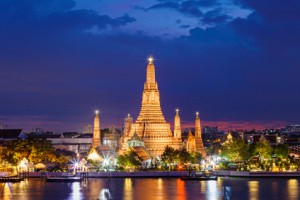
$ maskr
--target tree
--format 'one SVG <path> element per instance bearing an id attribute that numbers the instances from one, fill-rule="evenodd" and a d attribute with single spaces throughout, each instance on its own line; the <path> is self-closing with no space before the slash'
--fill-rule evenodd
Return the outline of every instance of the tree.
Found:
<path id="1" fill-rule="evenodd" d="M 169 170 L 171 169 L 171 165 L 174 164 L 176 158 L 176 154 L 177 154 L 174 148 L 167 146 L 166 146 L 164 151 L 162 155 L 161 154 L 161 159 L 164 164 L 169 166 Z"/>
<path id="2" fill-rule="evenodd" d="M 26 140 L 16 139 L 18 140 L 13 140 L 8 142 L 7 149 L 4 151 L 2 156 L 4 160 L 14 165 L 17 165 L 23 158 L 27 158 L 30 162 L 36 163 L 46 161 L 55 162 L 58 158 L 58 157 L 55 153 L 55 149 L 52 144 L 51 141 L 44 139 L 24 139 Z"/>
<path id="3" fill-rule="evenodd" d="M 261 141 L 257 143 L 256 144 L 254 148 L 254 153 L 255 155 L 259 155 L 263 161 L 264 158 L 265 159 L 269 159 L 271 157 L 272 151 L 273 150 L 268 141 Z"/>
<path id="4" fill-rule="evenodd" d="M 185 149 L 187 148 L 183 148 L 179 150 L 175 150 L 176 161 L 180 164 L 185 164 L 191 161 L 191 157 L 190 153 Z"/>
<path id="5" fill-rule="evenodd" d="M 248 159 L 249 155 L 248 146 L 245 142 L 244 140 L 239 138 L 240 139 L 234 139 L 230 142 L 224 145 L 222 150 L 221 155 L 229 159 L 229 160 L 234 162 L 238 160 L 244 160 Z"/>
<path id="6" fill-rule="evenodd" d="M 284 144 L 280 144 L 274 148 L 274 155 L 279 158 L 287 158 L 289 154 L 289 150 L 288 145 Z"/>
<path id="7" fill-rule="evenodd" d="M 118 156 L 117 161 L 118 165 L 123 167 L 126 168 L 137 168 L 141 166 L 141 160 L 138 155 L 133 149 L 129 149 L 125 154 L 121 155 Z"/>
<path id="8" fill-rule="evenodd" d="M 198 164 L 201 162 L 202 158 L 202 154 L 198 152 L 195 152 L 191 153 L 191 163 Z"/>

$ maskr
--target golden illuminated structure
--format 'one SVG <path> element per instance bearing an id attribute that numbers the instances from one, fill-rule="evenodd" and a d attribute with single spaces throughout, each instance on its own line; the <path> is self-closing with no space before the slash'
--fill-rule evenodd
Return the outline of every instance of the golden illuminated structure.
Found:
<path id="1" fill-rule="evenodd" d="M 181 138 L 181 126 L 180 122 L 179 109 L 176 109 L 176 114 L 174 120 L 174 137 L 177 138 Z"/>
<path id="2" fill-rule="evenodd" d="M 95 147 L 91 147 L 91 148 L 88 154 L 87 158 L 88 160 L 99 161 L 103 161 L 103 159 L 99 154 L 96 148 Z"/>
<path id="3" fill-rule="evenodd" d="M 126 149 L 127 140 L 131 138 L 135 132 L 143 141 L 145 146 L 149 152 L 153 155 L 160 156 L 164 150 L 167 145 L 177 149 L 182 147 L 181 133 L 180 126 L 180 119 L 176 121 L 179 123 L 179 130 L 177 123 L 176 137 L 174 137 L 169 123 L 167 123 L 164 117 L 161 109 L 160 100 L 160 94 L 158 89 L 158 85 L 155 78 L 155 67 L 153 63 L 154 58 L 150 56 L 148 59 L 148 62 L 146 74 L 146 79 L 142 96 L 142 103 L 141 110 L 137 119 L 135 123 L 132 122 L 132 119 L 129 114 L 125 120 L 124 135 L 121 141 L 122 143 L 122 148 L 120 153 L 124 152 Z M 178 118 L 179 116 L 177 112 Z"/>
<path id="4" fill-rule="evenodd" d="M 202 134 L 200 120 L 198 111 L 197 113 L 196 111 L 195 127 L 195 139 L 196 151 L 202 153 L 200 154 L 204 157 L 206 156 L 206 152 L 204 147 L 203 145 L 202 138 Z"/>
<path id="5" fill-rule="evenodd" d="M 99 112 L 97 109 L 95 112 L 94 123 L 93 138 L 93 140 L 92 147 L 96 148 L 100 146 L 101 145 L 100 134 L 100 125 Z"/>
<path id="6" fill-rule="evenodd" d="M 195 137 L 192 133 L 190 129 L 186 143 L 186 149 L 190 152 L 195 152 L 196 150 L 196 144 Z"/>

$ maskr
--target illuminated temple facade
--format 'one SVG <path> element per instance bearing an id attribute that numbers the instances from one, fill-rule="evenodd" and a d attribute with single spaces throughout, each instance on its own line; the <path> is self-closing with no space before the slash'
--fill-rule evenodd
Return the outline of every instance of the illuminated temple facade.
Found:
<path id="1" fill-rule="evenodd" d="M 177 109 L 175 117 L 174 136 L 171 130 L 170 124 L 166 122 L 161 109 L 160 100 L 160 94 L 158 89 L 158 85 L 155 78 L 155 67 L 153 63 L 153 59 L 150 57 L 148 60 L 146 75 L 146 79 L 142 96 L 142 103 L 141 110 L 137 119 L 135 123 L 130 115 L 125 119 L 124 134 L 121 141 L 122 145 L 120 153 L 126 151 L 126 145 L 128 140 L 136 133 L 143 141 L 145 146 L 150 153 L 154 156 L 160 156 L 164 150 L 167 145 L 172 147 L 176 149 L 183 148 L 182 144 L 180 124 L 180 120 L 179 115 Z"/>

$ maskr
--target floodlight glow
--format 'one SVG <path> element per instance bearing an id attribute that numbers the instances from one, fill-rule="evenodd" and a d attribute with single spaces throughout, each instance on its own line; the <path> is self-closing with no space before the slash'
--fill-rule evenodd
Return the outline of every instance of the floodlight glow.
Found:
<path id="1" fill-rule="evenodd" d="M 150 64 L 152 64 L 154 60 L 154 58 L 150 55 L 148 58 L 149 65 Z"/>

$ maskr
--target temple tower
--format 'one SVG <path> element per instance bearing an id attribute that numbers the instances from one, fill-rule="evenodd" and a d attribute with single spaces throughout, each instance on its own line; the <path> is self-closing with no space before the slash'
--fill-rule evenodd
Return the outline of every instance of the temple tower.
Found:
<path id="1" fill-rule="evenodd" d="M 100 146 L 101 145 L 100 134 L 100 125 L 99 112 L 97 109 L 95 112 L 94 123 L 93 138 L 93 142 L 92 146 L 95 148 Z"/>
<path id="2" fill-rule="evenodd" d="M 124 120 L 124 134 L 125 136 L 129 136 L 129 135 L 133 121 L 133 119 L 129 113 L 126 118 Z"/>
<path id="3" fill-rule="evenodd" d="M 196 146 L 195 137 L 192 133 L 190 129 L 188 136 L 186 144 L 186 149 L 191 153 L 196 151 Z"/>
<path id="4" fill-rule="evenodd" d="M 155 78 L 155 67 L 153 63 L 153 58 L 150 56 L 148 59 L 148 63 L 146 73 L 146 81 L 144 84 L 144 89 L 142 95 L 142 103 L 140 112 L 136 122 L 131 124 L 130 130 L 127 136 L 125 131 L 122 140 L 123 146 L 122 144 L 123 153 L 126 146 L 125 145 L 130 138 L 136 133 L 143 141 L 145 146 L 149 152 L 153 155 L 160 156 L 163 152 L 166 145 L 170 146 L 177 149 L 182 147 L 182 143 L 181 139 L 173 137 L 173 134 L 171 130 L 170 124 L 166 122 L 161 109 L 160 100 L 160 94 L 158 89 L 158 85 Z M 125 126 L 126 129 L 126 123 Z"/>
<path id="5" fill-rule="evenodd" d="M 174 121 L 174 137 L 177 138 L 181 138 L 181 126 L 180 122 L 179 109 L 176 109 L 176 113 Z"/>
<path id="6" fill-rule="evenodd" d="M 199 114 L 200 113 L 196 112 L 195 127 L 195 137 L 196 147 L 196 151 L 200 152 L 204 158 L 206 156 L 206 152 L 204 146 L 203 147 L 202 137 L 202 133 L 200 121 Z"/>
<path id="7" fill-rule="evenodd" d="M 162 113 L 160 103 L 160 96 L 157 83 L 155 79 L 155 67 L 153 63 L 153 58 L 149 56 L 146 74 L 146 81 L 144 85 L 144 88 L 142 96 L 142 104 L 140 113 L 137 119 L 137 123 L 152 122 L 166 123 L 165 119 Z"/>

